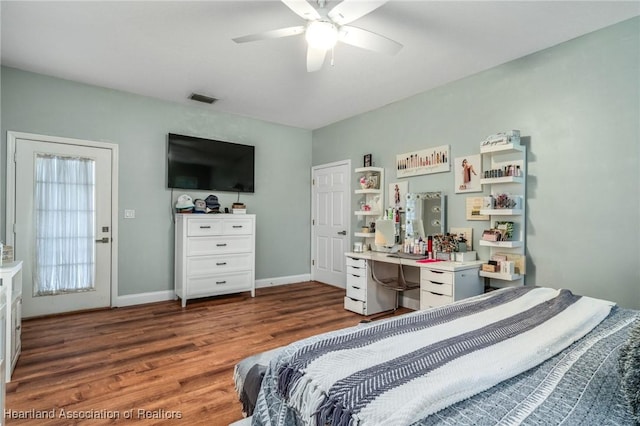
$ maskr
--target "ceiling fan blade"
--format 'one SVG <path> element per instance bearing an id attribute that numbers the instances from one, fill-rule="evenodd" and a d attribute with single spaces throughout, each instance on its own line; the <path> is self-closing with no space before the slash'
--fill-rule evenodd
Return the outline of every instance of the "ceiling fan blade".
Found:
<path id="1" fill-rule="evenodd" d="M 344 0 L 328 12 L 327 16 L 334 22 L 339 25 L 345 25 L 371 12 L 386 3 L 389 0 L 369 0 L 365 1 L 359 0 Z"/>
<path id="2" fill-rule="evenodd" d="M 310 4 L 305 0 L 280 0 L 295 13 L 304 19 L 309 21 L 313 20 L 317 20 L 321 18 L 321 17 L 317 10 Z"/>
<path id="3" fill-rule="evenodd" d="M 322 66 L 324 62 L 326 55 L 326 49 L 313 48 L 309 46 L 307 52 L 307 72 L 313 72 L 319 70 Z"/>
<path id="4" fill-rule="evenodd" d="M 273 30 L 268 31 L 244 36 L 231 39 L 237 43 L 242 43 L 255 41 L 260 40 L 279 38 L 297 35 L 301 34 L 305 32 L 305 26 L 297 26 L 293 27 L 290 27 Z"/>
<path id="5" fill-rule="evenodd" d="M 338 38 L 341 41 L 347 44 L 373 51 L 394 55 L 400 51 L 403 45 L 395 41 L 375 33 L 355 27 L 349 26 L 341 26 Z"/>

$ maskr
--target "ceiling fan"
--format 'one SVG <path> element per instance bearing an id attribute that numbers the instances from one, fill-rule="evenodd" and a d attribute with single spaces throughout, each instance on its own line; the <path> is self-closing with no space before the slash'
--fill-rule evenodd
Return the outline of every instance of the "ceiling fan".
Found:
<path id="1" fill-rule="evenodd" d="M 282 28 L 235 38 L 231 39 L 237 43 L 285 37 L 304 34 L 308 45 L 307 52 L 307 72 L 319 71 L 323 64 L 328 50 L 332 50 L 337 41 L 373 51 L 394 55 L 403 47 L 400 43 L 375 33 L 359 28 L 347 25 L 385 4 L 389 0 L 344 0 L 329 11 L 325 10 L 326 0 L 317 0 L 319 8 L 318 10 L 305 0 L 280 0 L 288 7 L 299 16 L 307 21 L 306 25 Z"/>

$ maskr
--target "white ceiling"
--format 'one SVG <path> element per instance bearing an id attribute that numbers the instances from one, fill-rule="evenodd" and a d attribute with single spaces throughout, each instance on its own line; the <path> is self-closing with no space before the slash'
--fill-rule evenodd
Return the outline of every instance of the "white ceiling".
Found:
<path id="1" fill-rule="evenodd" d="M 304 36 L 235 44 L 231 38 L 283 27 L 300 25 L 305 22 L 279 1 L 136 1 L 44 2 L 3 0 L 1 6 L 1 59 L 3 65 L 176 102 L 195 105 L 215 111 L 237 114 L 297 127 L 313 129 L 365 112 L 571 39 L 640 14 L 640 1 L 391 1 L 351 24 L 383 35 L 405 45 L 395 57 L 340 44 L 335 47 L 335 65 L 331 66 L 328 59 L 320 71 L 307 74 Z M 213 105 L 199 104 L 187 99 L 193 91 L 220 99 Z M 335 6 L 339 1 L 328 1 L 327 8 Z"/>

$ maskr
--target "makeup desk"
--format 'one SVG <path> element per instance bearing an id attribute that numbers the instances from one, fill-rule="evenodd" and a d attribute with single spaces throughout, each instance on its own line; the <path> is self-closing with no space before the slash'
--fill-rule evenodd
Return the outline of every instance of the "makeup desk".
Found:
<path id="1" fill-rule="evenodd" d="M 397 292 L 379 284 L 374 278 L 374 272 L 378 281 L 398 276 L 401 267 L 406 281 L 414 283 L 419 288 L 420 310 L 443 305 L 459 300 L 484 293 L 484 282 L 478 273 L 483 261 L 461 262 L 442 261 L 438 262 L 422 263 L 416 260 L 399 257 L 390 257 L 389 253 L 371 252 L 361 253 L 350 252 L 346 253 L 347 276 L 347 289 L 344 304 L 346 309 L 365 315 L 370 315 L 395 308 Z"/>

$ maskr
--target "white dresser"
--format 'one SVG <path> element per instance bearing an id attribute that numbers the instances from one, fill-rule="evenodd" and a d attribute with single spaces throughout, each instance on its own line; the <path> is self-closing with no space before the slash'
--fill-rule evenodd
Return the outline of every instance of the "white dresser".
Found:
<path id="1" fill-rule="evenodd" d="M 251 296 L 255 297 L 255 215 L 247 214 L 177 214 L 175 233 L 175 293 L 180 299 L 184 308 L 188 299 L 247 291 L 251 291 Z"/>
<path id="2" fill-rule="evenodd" d="M 381 286 L 376 283 L 371 276 L 371 272 L 367 260 L 350 256 L 346 256 L 346 263 L 347 270 L 346 283 L 346 296 L 344 299 L 344 308 L 362 315 L 370 315 L 389 310 L 394 309 L 396 301 L 396 292 L 387 288 Z"/>
<path id="3" fill-rule="evenodd" d="M 420 269 L 420 309 L 425 309 L 445 305 L 466 298 L 482 294 L 484 291 L 484 284 L 482 279 L 479 275 L 479 270 L 481 262 L 458 263 L 454 262 L 437 262 L 429 264 L 424 264 Z"/>

